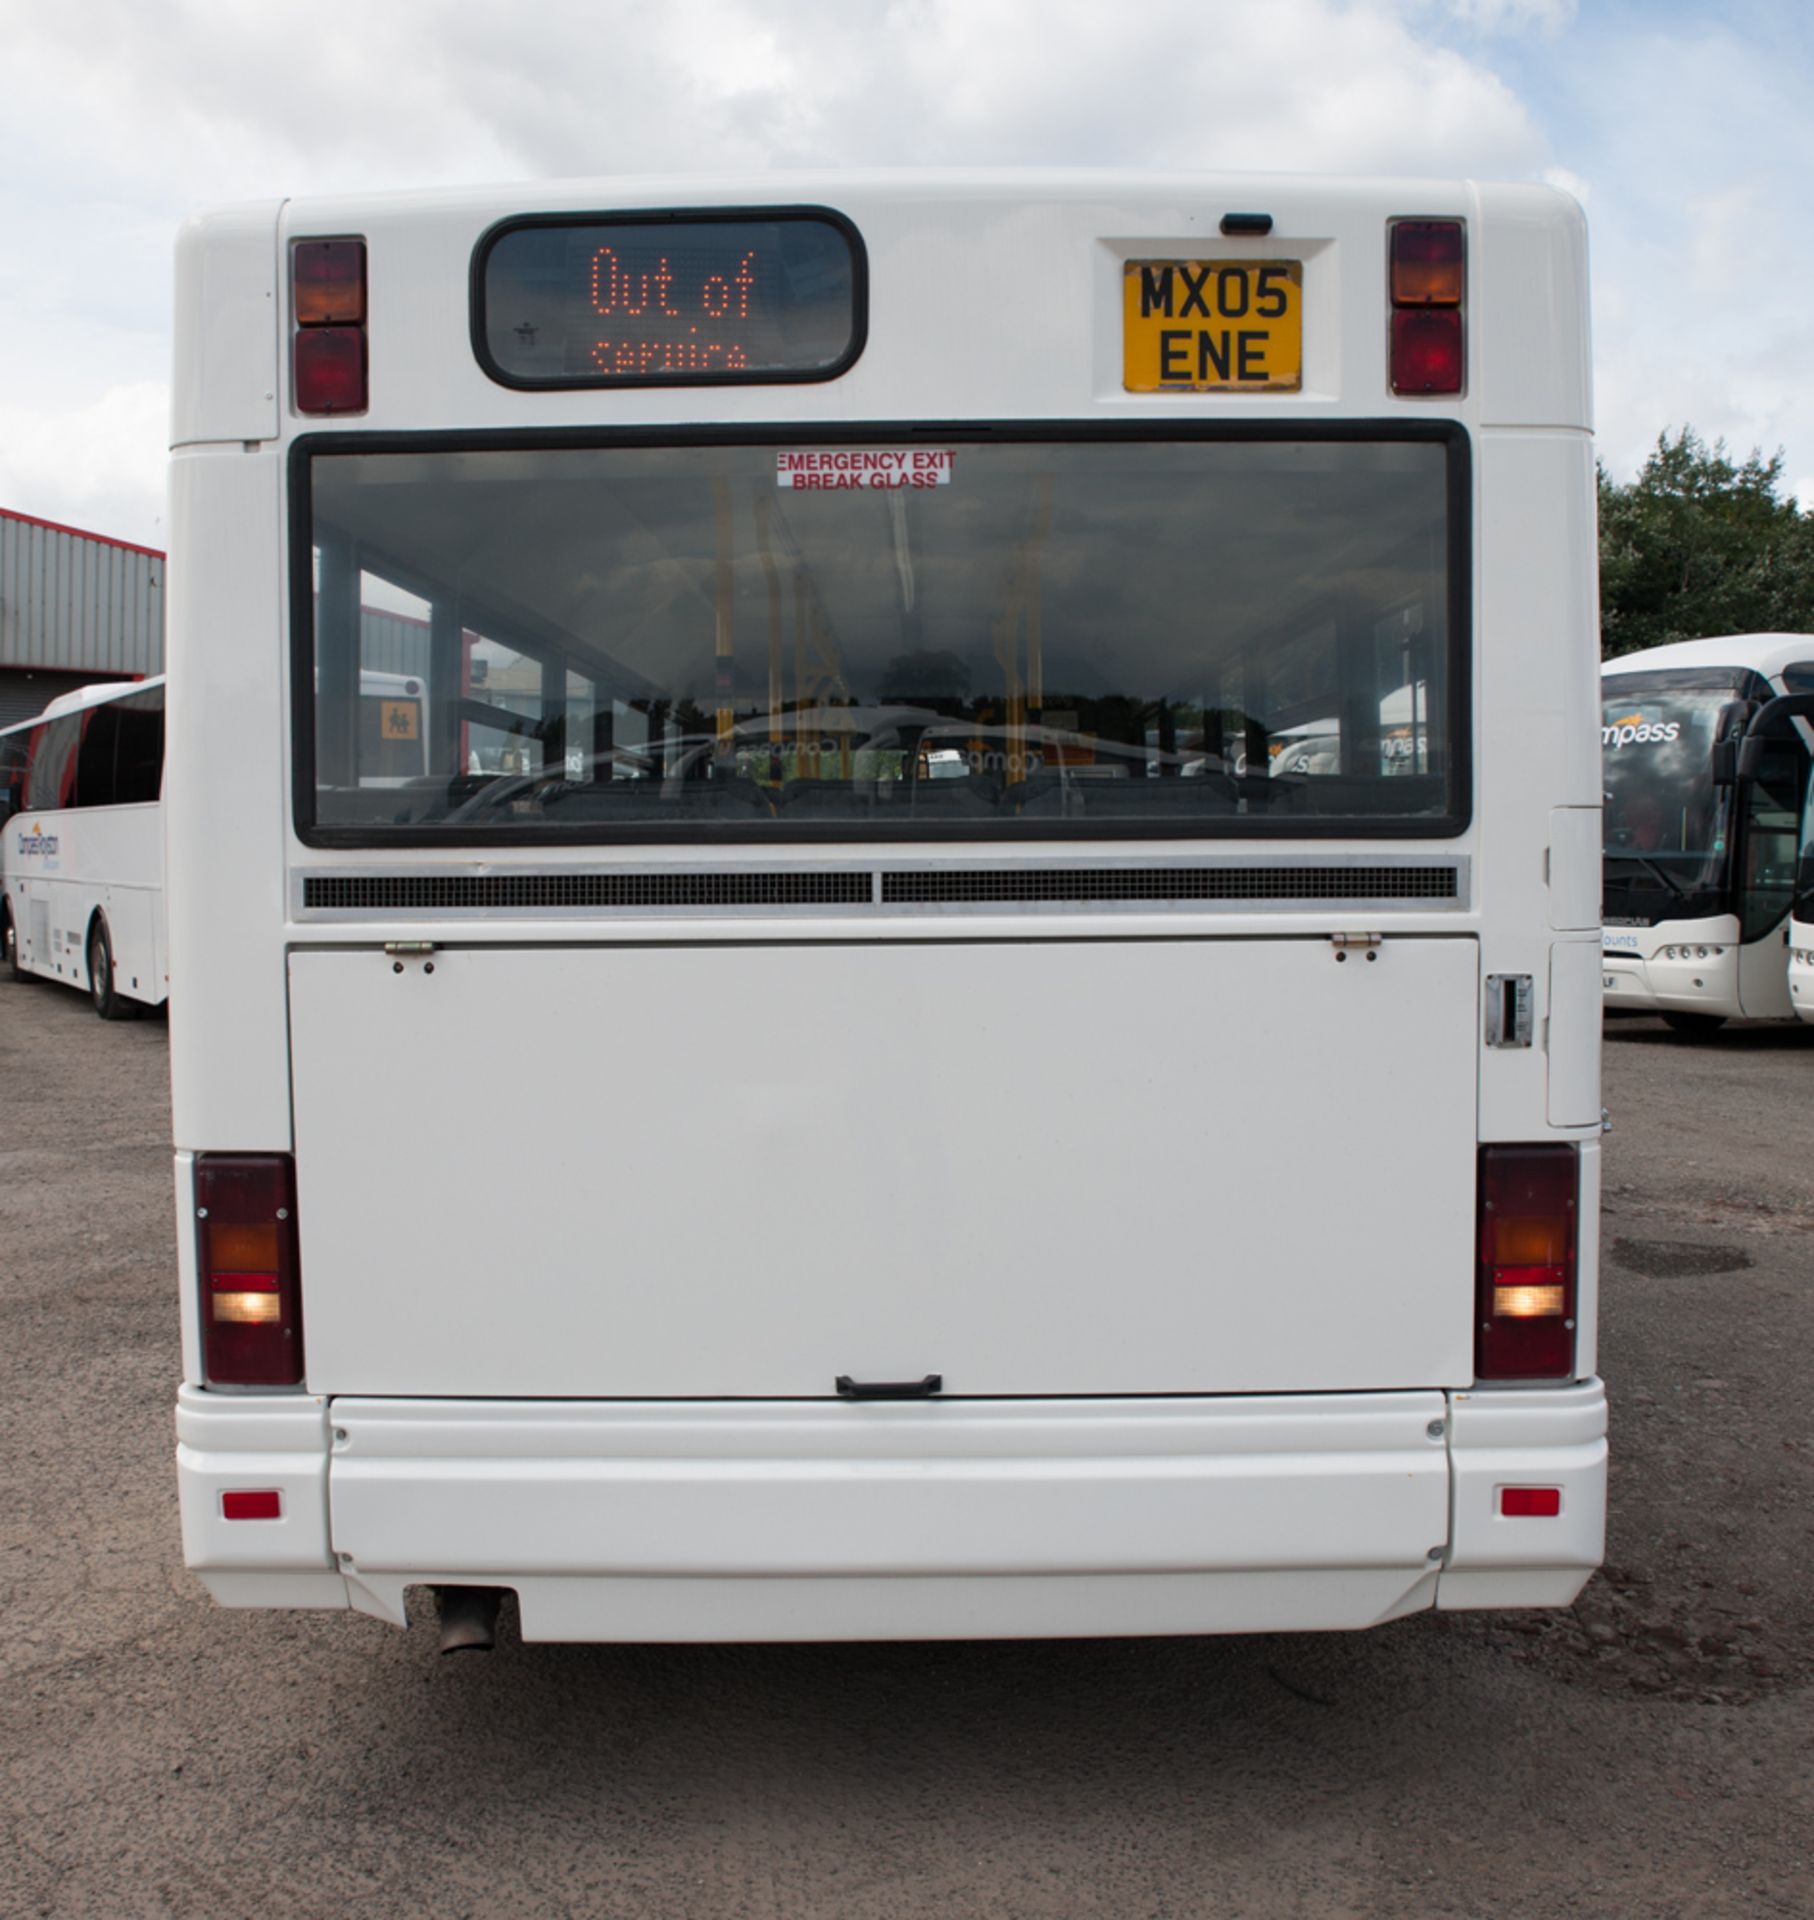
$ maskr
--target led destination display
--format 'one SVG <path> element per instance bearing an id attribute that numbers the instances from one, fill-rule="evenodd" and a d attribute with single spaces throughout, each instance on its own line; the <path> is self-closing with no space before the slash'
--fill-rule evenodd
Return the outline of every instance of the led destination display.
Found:
<path id="1" fill-rule="evenodd" d="M 810 211 L 727 216 L 634 216 L 602 221 L 535 218 L 498 229 L 481 247 L 475 345 L 492 376 L 514 387 L 576 387 L 831 379 L 852 362 L 863 343 L 862 245 L 851 228 L 834 214 Z"/>

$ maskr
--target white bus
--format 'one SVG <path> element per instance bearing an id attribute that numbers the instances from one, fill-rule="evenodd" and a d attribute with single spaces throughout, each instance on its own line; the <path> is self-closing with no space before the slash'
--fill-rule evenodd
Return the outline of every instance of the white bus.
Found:
<path id="1" fill-rule="evenodd" d="M 445 1645 L 484 1643 L 506 1592 L 528 1640 L 838 1639 L 1356 1628 L 1421 1609 L 1568 1604 L 1602 1553 L 1606 1459 L 1597 1329 L 1600 772 L 1584 225 L 1572 201 L 1541 187 L 1230 177 L 873 176 L 559 185 L 257 205 L 198 217 L 180 238 L 171 516 L 173 1083 L 185 1343 L 178 1454 L 186 1560 L 228 1605 L 353 1608 L 404 1624 L 410 1588 L 439 1592 Z M 419 670 L 423 772 L 399 781 L 357 714 L 360 673 Z M 379 606 L 426 652 L 382 652 Z"/>
<path id="2" fill-rule="evenodd" d="M 1753 747 L 1751 778 L 1739 778 L 1739 747 L 1753 720 L 1774 697 L 1814 689 L 1814 635 L 1769 634 L 1711 637 L 1608 659 L 1602 668 L 1605 831 L 1603 990 L 1608 1010 L 1655 1013 L 1681 1033 L 1712 1032 L 1729 1019 L 1785 1020 L 1791 1017 L 1789 920 L 1809 777 L 1807 725 L 1779 712 Z"/>
<path id="3" fill-rule="evenodd" d="M 0 938 L 15 976 L 56 979 L 87 993 L 104 1019 L 128 1018 L 166 1001 L 168 988 L 161 783 L 164 756 L 165 686 L 162 678 L 88 686 L 54 699 L 38 717 L 0 734 L 0 820 Z"/>

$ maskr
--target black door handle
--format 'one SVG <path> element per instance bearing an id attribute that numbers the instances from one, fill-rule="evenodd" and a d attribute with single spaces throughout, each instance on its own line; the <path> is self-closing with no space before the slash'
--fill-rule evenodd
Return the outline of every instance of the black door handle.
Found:
<path id="1" fill-rule="evenodd" d="M 930 1398 L 943 1392 L 943 1374 L 931 1373 L 916 1381 L 886 1382 L 868 1382 L 855 1380 L 849 1375 L 836 1376 L 836 1391 L 843 1398 L 872 1400 L 877 1399 L 898 1400 Z"/>

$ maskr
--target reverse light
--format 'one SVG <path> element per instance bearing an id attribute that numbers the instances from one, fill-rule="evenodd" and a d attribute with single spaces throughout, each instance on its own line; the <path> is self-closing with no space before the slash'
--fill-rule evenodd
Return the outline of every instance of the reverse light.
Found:
<path id="1" fill-rule="evenodd" d="M 292 379 L 296 411 L 306 414 L 340 414 L 366 411 L 369 396 L 367 322 L 366 249 L 363 239 L 344 239 L 295 241 L 291 255 L 292 312 L 295 325 L 292 346 Z"/>
<path id="2" fill-rule="evenodd" d="M 205 1379 L 210 1386 L 297 1386 L 304 1378 L 293 1169 L 287 1155 L 200 1155 L 195 1166 L 197 1243 Z"/>
<path id="3" fill-rule="evenodd" d="M 262 1276 L 225 1275 L 216 1277 L 216 1285 L 210 1296 L 213 1319 L 218 1323 L 253 1325 L 275 1324 L 281 1320 L 281 1299 L 273 1280 L 268 1282 Z M 243 1290 L 234 1290 L 236 1283 L 244 1283 Z"/>
<path id="4" fill-rule="evenodd" d="M 1389 364 L 1391 391 L 1400 395 L 1459 394 L 1463 387 L 1464 369 L 1465 232 L 1460 221 L 1407 219 L 1393 222 L 1389 230 L 1390 343 Z"/>
<path id="5" fill-rule="evenodd" d="M 1578 1164 L 1572 1144 L 1485 1147 L 1480 1151 L 1476 1374 L 1482 1380 L 1560 1380 L 1574 1377 Z"/>
<path id="6" fill-rule="evenodd" d="M 1520 1271 L 1545 1272 L 1549 1270 L 1501 1269 L 1496 1277 L 1494 1303 L 1495 1312 L 1503 1318 L 1520 1319 L 1549 1317 L 1566 1313 L 1566 1288 L 1562 1283 L 1546 1280 L 1531 1282 L 1516 1278 Z"/>

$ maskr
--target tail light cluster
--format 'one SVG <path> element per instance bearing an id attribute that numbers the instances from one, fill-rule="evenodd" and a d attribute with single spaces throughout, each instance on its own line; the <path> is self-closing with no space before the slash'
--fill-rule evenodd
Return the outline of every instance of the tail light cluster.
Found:
<path id="1" fill-rule="evenodd" d="M 1575 1369 L 1578 1165 L 1573 1145 L 1483 1146 L 1479 1163 L 1479 1239 L 1476 1374 L 1482 1380 L 1569 1380 Z"/>
<path id="2" fill-rule="evenodd" d="M 1390 227 L 1390 390 L 1399 395 L 1459 394 L 1463 388 L 1464 354 L 1465 232 L 1460 221 L 1402 219 Z"/>
<path id="3" fill-rule="evenodd" d="M 195 1180 L 204 1372 L 209 1385 L 276 1387 L 300 1385 L 304 1377 L 293 1165 L 286 1155 L 205 1154 L 195 1161 Z"/>
<path id="4" fill-rule="evenodd" d="M 363 239 L 297 240 L 292 246 L 293 382 L 295 405 L 298 413 L 324 415 L 364 412 L 368 403 L 366 248 Z"/>

